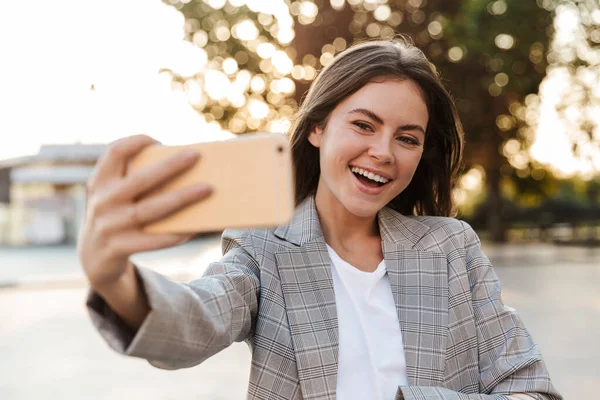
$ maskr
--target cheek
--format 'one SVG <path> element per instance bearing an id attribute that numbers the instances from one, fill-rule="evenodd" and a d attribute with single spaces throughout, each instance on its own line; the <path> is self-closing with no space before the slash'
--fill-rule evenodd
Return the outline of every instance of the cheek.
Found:
<path id="1" fill-rule="evenodd" d="M 410 179 L 414 174 L 421 160 L 421 153 L 415 153 L 413 154 L 405 154 L 403 158 L 399 159 L 401 160 L 398 166 L 401 175 L 402 175 L 406 178 Z"/>
<path id="2" fill-rule="evenodd" d="M 321 173 L 325 175 L 326 181 L 328 176 L 330 179 L 334 179 L 337 174 L 336 167 L 339 162 L 340 157 L 339 150 L 337 146 L 325 143 L 324 142 L 320 149 L 320 163 Z"/>
<path id="3" fill-rule="evenodd" d="M 324 140 L 320 150 L 321 162 L 322 165 L 327 165 L 331 168 L 337 168 L 336 166 L 343 164 L 345 165 L 360 154 L 358 147 L 352 140 L 348 140 L 348 138 L 336 137 L 332 137 L 335 135 L 331 135 L 330 137 Z"/>

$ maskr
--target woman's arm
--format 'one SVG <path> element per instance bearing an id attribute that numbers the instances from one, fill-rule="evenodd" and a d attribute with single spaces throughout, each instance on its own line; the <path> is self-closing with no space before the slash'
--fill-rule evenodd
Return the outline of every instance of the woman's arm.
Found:
<path id="1" fill-rule="evenodd" d="M 131 262 L 128 262 L 125 272 L 121 275 L 117 281 L 102 287 L 91 287 L 92 291 L 98 294 L 130 330 L 137 331 L 150 311 L 147 297 L 135 267 Z"/>
<path id="2" fill-rule="evenodd" d="M 198 364 L 234 342 L 243 340 L 251 334 L 258 310 L 259 282 L 259 270 L 257 262 L 251 253 L 251 239 L 248 233 L 225 231 L 222 244 L 225 254 L 221 260 L 210 265 L 202 278 L 188 283 L 176 283 L 153 271 L 143 268 L 135 268 L 141 287 L 148 301 L 149 311 L 138 330 L 131 328 L 98 294 L 91 291 L 87 303 L 92 321 L 103 337 L 112 348 L 123 354 L 147 359 L 151 364 L 160 368 L 171 369 L 190 367 Z"/>
<path id="3" fill-rule="evenodd" d="M 479 388 L 480 394 L 465 394 L 438 387 L 399 387 L 396 399 L 415 400 L 419 399 L 438 400 L 446 399 L 465 400 L 496 400 L 519 399 L 525 396 L 538 400 L 558 400 L 562 398 L 553 386 L 537 345 L 514 310 L 505 306 L 501 299 L 501 287 L 490 262 L 481 249 L 479 238 L 468 224 L 462 222 L 463 226 L 466 266 L 471 289 L 472 301 L 478 339 L 479 371 L 480 375 Z"/>

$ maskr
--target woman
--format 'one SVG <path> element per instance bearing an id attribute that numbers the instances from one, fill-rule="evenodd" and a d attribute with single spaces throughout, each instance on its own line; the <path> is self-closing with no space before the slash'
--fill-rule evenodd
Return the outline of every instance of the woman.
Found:
<path id="1" fill-rule="evenodd" d="M 174 283 L 155 272 L 132 265 L 127 258 L 135 252 L 170 246 L 187 238 L 174 235 L 147 235 L 138 227 L 211 194 L 209 188 L 201 185 L 174 195 L 133 202 L 137 195 L 190 167 L 199 156 L 190 153 L 124 178 L 122 169 L 129 158 L 154 141 L 144 136 L 125 139 L 112 145 L 90 181 L 90 206 L 80 243 L 80 258 L 92 287 L 87 303 L 95 326 L 117 352 L 146 359 L 158 368 L 173 369 L 194 366 L 236 341 L 247 341 L 253 351 L 248 399 L 463 399 L 559 399 L 537 347 L 515 312 L 502 304 L 499 283 L 474 231 L 465 223 L 452 218 L 451 190 L 461 160 L 463 133 L 453 103 L 424 54 L 407 41 L 363 43 L 346 50 L 319 74 L 300 108 L 291 135 L 296 182 L 296 212 L 290 224 L 273 229 L 226 230 L 223 235 L 223 259 L 210 265 L 202 278 L 186 284 Z"/>

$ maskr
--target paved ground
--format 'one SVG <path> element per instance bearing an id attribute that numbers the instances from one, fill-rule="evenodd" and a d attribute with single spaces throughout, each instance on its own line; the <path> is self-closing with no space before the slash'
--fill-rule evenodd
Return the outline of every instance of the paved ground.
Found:
<path id="1" fill-rule="evenodd" d="M 0 249 L 0 399 L 145 399 L 149 400 L 186 399 L 243 399 L 248 376 L 250 356 L 245 344 L 236 344 L 199 366 L 187 370 L 165 371 L 153 368 L 143 360 L 122 357 L 109 350 L 92 326 L 83 306 L 87 286 L 78 265 L 74 249 L 70 247 L 50 248 Z M 567 399 L 593 399 L 600 393 L 600 260 L 600 249 L 529 246 L 484 247 L 494 264 L 504 288 L 503 297 L 506 303 L 517 309 L 540 345 L 554 381 Z M 201 274 L 204 266 L 210 261 L 219 258 L 218 238 L 210 237 L 165 251 L 139 255 L 135 261 L 156 269 L 178 280 L 185 280 Z"/>

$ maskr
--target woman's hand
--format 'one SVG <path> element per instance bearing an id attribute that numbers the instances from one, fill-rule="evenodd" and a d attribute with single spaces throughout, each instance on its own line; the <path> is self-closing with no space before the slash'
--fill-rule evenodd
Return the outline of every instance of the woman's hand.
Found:
<path id="1" fill-rule="evenodd" d="M 127 165 L 130 159 L 146 147 L 158 143 L 149 136 L 139 135 L 122 139 L 111 144 L 99 161 L 88 183 L 87 202 L 85 221 L 78 243 L 78 251 L 79 259 L 92 288 L 97 290 L 108 287 L 117 282 L 126 271 L 129 264 L 129 257 L 134 253 L 170 247 L 190 239 L 191 235 L 159 234 L 144 233 L 141 229 L 143 225 L 162 218 L 190 204 L 208 197 L 212 189 L 204 184 L 195 185 L 176 192 L 145 197 L 142 201 L 136 201 L 140 196 L 168 180 L 177 176 L 194 165 L 199 158 L 199 154 L 194 152 L 183 152 L 168 159 L 149 166 L 129 176 L 125 176 Z"/>

